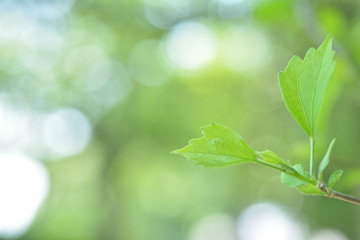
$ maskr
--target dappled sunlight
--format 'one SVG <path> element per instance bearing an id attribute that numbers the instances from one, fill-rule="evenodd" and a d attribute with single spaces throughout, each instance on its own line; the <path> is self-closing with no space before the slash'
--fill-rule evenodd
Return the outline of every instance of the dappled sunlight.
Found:
<path id="1" fill-rule="evenodd" d="M 222 56 L 226 65 L 232 70 L 241 74 L 245 74 L 254 73 L 263 68 L 269 63 L 270 54 L 269 52 L 270 50 L 265 35 L 261 32 L 253 27 L 249 26 L 245 26 L 239 27 L 232 26 L 226 30 L 223 37 L 222 45 Z"/>
<path id="2" fill-rule="evenodd" d="M 110 109 L 116 106 L 122 101 L 126 99 L 131 92 L 132 88 L 132 82 L 129 75 L 128 71 L 125 67 L 121 62 L 114 61 L 111 63 L 112 73 L 108 81 L 95 91 L 91 94 L 90 98 L 94 100 L 95 103 L 99 105 L 99 111 L 104 111 L 104 109 Z"/>
<path id="3" fill-rule="evenodd" d="M 0 237 L 9 238 L 14 238 L 24 233 L 30 226 L 39 208 L 47 195 L 49 187 L 49 179 L 47 170 L 41 163 L 21 153 L 14 151 L 0 152 L 0 233 Z"/>
<path id="4" fill-rule="evenodd" d="M 77 154 L 84 150 L 91 139 L 92 131 L 90 121 L 79 110 L 72 108 L 67 108 L 59 109 L 51 113 L 35 111 L 32 111 L 29 107 L 23 108 L 14 106 L 3 96 L 4 101 L 0 101 L 0 117 L 2 120 L 0 126 L 0 147 L 11 149 L 21 149 L 40 157 L 60 158 Z"/>
<path id="5" fill-rule="evenodd" d="M 28 107 L 21 107 L 15 106 L 8 100 L 6 95 L 0 95 L 0 117 L 1 121 L 0 128 L 0 146 L 3 148 L 7 148 L 12 149 L 12 148 L 29 150 L 36 151 L 41 143 L 41 138 L 39 132 L 40 127 L 39 124 L 42 119 L 42 115 L 40 113 L 31 111 Z"/>
<path id="6" fill-rule="evenodd" d="M 25 3 L 21 3 L 14 1 L 2 1 L 0 4 L 0 27 L 2 30 L 0 34 L 0 48 L 5 54 L 6 58 L 16 60 L 17 64 L 11 66 L 13 72 L 17 72 L 18 68 L 23 68 L 28 71 L 37 73 L 49 70 L 53 67 L 60 52 L 65 43 L 63 27 L 64 27 L 64 19 L 71 5 L 71 1 L 54 1 L 50 3 L 28 1 Z M 8 51 L 10 47 L 16 47 L 17 51 L 13 53 Z"/>
<path id="7" fill-rule="evenodd" d="M 173 64 L 181 69 L 186 70 L 194 70 L 199 68 L 203 66 L 208 63 L 215 57 L 216 53 L 217 44 L 215 36 L 211 30 L 205 25 L 199 22 L 189 21 L 178 23 L 171 31 L 170 31 L 165 40 L 166 50 L 170 60 Z"/>
<path id="8" fill-rule="evenodd" d="M 218 13 L 221 18 L 228 19 L 232 19 L 241 17 L 245 18 L 248 17 L 252 13 L 254 1 L 248 0 L 217 0 L 218 2 Z"/>
<path id="9" fill-rule="evenodd" d="M 100 46 L 94 45 L 87 46 L 82 46 L 73 50 L 68 56 L 64 64 L 64 69 L 67 74 L 74 79 L 74 85 L 80 89 L 90 92 L 96 91 L 108 82 L 112 74 L 112 63 L 110 58 Z"/>
<path id="10" fill-rule="evenodd" d="M 322 230 L 315 232 L 313 236 L 311 236 L 309 240 L 348 240 L 348 239 L 343 233 L 338 230 L 325 229 L 327 230 Z"/>
<path id="11" fill-rule="evenodd" d="M 225 240 L 237 240 L 236 233 L 235 225 L 235 221 L 232 217 L 225 214 L 217 213 L 219 214 L 212 214 L 203 218 L 199 220 L 199 222 L 195 224 L 194 228 L 191 233 L 189 240 L 220 240 L 218 239 Z"/>
<path id="12" fill-rule="evenodd" d="M 163 29 L 169 28 L 174 24 L 185 17 L 186 17 L 190 14 L 191 6 L 191 1 L 187 0 L 162 0 L 156 1 L 148 0 L 144 0 L 144 12 L 147 19 L 150 23 L 156 27 Z"/>
<path id="13" fill-rule="evenodd" d="M 82 113 L 75 109 L 69 108 L 63 108 L 65 109 L 60 109 L 50 114 L 45 118 L 43 126 L 43 136 L 45 144 L 51 151 L 54 155 L 60 158 L 74 155 L 80 153 L 88 144 L 91 138 L 91 126 L 88 120 Z"/>
<path id="14" fill-rule="evenodd" d="M 315 160 L 316 166 L 324 156 L 330 137 L 338 138 L 331 157 L 331 167 L 344 169 L 343 182 L 335 188 L 355 196 L 360 178 L 357 170 L 360 138 L 359 82 L 360 50 L 358 39 L 360 28 L 358 13 L 360 4 L 355 1 L 326 2 L 308 1 L 304 4 L 292 1 L 260 0 L 148 0 L 131 1 L 60 0 L 42 1 L 1 0 L 0 5 L 0 239 L 44 239 L 207 240 L 342 240 L 359 239 L 359 210 L 338 201 L 304 195 L 281 184 L 279 172 L 273 169 L 260 168 L 256 161 L 263 157 L 260 152 L 246 151 L 245 144 L 257 151 L 272 149 L 279 157 L 274 160 L 294 166 L 299 161 L 308 171 L 309 146 L 306 136 L 291 118 L 282 99 L 278 73 L 285 69 L 291 56 L 304 57 L 308 48 L 318 46 L 327 34 L 333 33 L 336 67 L 325 96 L 323 112 L 319 112 Z M 201 137 L 200 126 L 227 126 L 235 131 L 227 137 L 222 130 L 208 143 L 200 145 L 212 151 L 224 150 L 229 155 L 209 160 L 210 168 L 193 165 L 169 152 L 187 144 L 187 139 Z M 243 146 L 234 148 L 243 158 L 238 163 L 226 143 L 235 139 Z M 197 156 L 195 163 L 204 165 L 203 151 L 185 154 L 186 159 Z M 237 167 L 212 168 L 240 163 Z M 324 172 L 324 178 L 328 179 L 331 172 Z"/>
<path id="15" fill-rule="evenodd" d="M 259 203 L 251 206 L 247 208 L 242 212 L 240 216 L 237 224 L 238 234 L 239 239 L 244 240 L 261 240 L 265 239 L 270 240 L 304 240 L 305 236 L 303 226 L 294 219 L 285 211 L 281 207 L 274 204 L 268 203 Z"/>

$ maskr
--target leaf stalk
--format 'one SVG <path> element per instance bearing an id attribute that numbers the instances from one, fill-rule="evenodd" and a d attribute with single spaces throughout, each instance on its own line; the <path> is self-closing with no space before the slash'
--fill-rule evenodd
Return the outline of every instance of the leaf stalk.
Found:
<path id="1" fill-rule="evenodd" d="M 310 137 L 310 169 L 309 171 L 311 176 L 313 176 L 313 169 L 314 163 L 315 147 L 315 138 L 311 136 Z"/>
<path id="2" fill-rule="evenodd" d="M 264 161 L 262 161 L 259 157 L 255 162 L 262 165 L 278 170 L 283 172 L 285 170 L 280 167 L 276 165 L 268 163 Z"/>

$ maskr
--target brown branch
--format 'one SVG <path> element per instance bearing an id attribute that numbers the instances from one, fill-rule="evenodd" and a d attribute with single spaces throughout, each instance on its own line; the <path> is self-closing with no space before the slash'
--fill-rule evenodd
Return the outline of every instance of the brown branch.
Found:
<path id="1" fill-rule="evenodd" d="M 358 205 L 360 205 L 360 199 L 355 197 L 338 192 L 331 190 L 329 194 L 327 195 L 329 198 L 333 198 L 348 202 Z"/>

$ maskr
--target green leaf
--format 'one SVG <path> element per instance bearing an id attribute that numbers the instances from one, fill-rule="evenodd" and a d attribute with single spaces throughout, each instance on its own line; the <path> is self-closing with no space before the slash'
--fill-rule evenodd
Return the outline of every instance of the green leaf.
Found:
<path id="1" fill-rule="evenodd" d="M 308 135 L 313 137 L 317 120 L 322 102 L 331 76 L 335 66 L 333 59 L 335 53 L 332 49 L 332 35 L 328 35 L 328 36 L 322 45 L 318 49 L 310 48 L 303 61 L 298 55 L 293 57 L 284 71 L 279 73 L 279 82 L 284 101 L 290 113 L 300 126 L 305 130 Z"/>
<path id="2" fill-rule="evenodd" d="M 296 189 L 300 192 L 305 194 L 314 195 L 322 195 L 327 194 L 323 192 L 318 188 L 317 187 L 317 186 L 308 183 L 308 184 L 301 185 Z"/>
<path id="3" fill-rule="evenodd" d="M 303 167 L 301 164 L 297 164 L 292 168 L 297 172 L 293 172 L 289 174 L 283 173 L 282 172 L 281 179 L 282 183 L 283 183 L 289 187 L 293 188 L 296 187 L 296 191 L 297 190 L 302 193 L 306 194 L 317 195 L 323 195 L 324 193 L 318 188 L 316 187 L 317 183 L 316 179 L 309 174 Z"/>
<path id="4" fill-rule="evenodd" d="M 322 178 L 323 172 L 328 165 L 330 160 L 330 155 L 334 144 L 336 139 L 334 138 L 331 142 L 326 153 L 319 166 L 318 177 L 319 181 L 322 182 Z"/>
<path id="5" fill-rule="evenodd" d="M 218 124 L 212 123 L 211 125 L 201 128 L 204 137 L 190 140 L 188 145 L 181 149 L 174 151 L 175 154 L 180 154 L 193 161 L 197 164 L 209 167 L 222 167 L 231 165 L 257 161 L 257 157 L 241 136 L 231 129 Z"/>
<path id="6" fill-rule="evenodd" d="M 297 172 L 301 174 L 303 176 L 307 178 L 309 177 L 309 175 L 302 165 L 300 164 L 295 164 L 293 168 L 297 170 Z"/>
<path id="7" fill-rule="evenodd" d="M 287 186 L 292 188 L 300 185 L 307 184 L 316 184 L 316 179 L 315 179 L 305 170 L 301 164 L 297 164 L 292 168 L 293 169 L 287 172 L 289 173 L 282 173 L 281 178 L 281 182 Z"/>
<path id="8" fill-rule="evenodd" d="M 282 173 L 281 176 L 281 182 L 287 186 L 291 188 L 293 188 L 302 184 L 304 184 L 304 182 L 293 176 L 289 175 L 285 173 Z"/>
<path id="9" fill-rule="evenodd" d="M 270 150 L 266 150 L 262 152 L 256 152 L 261 158 L 263 161 L 268 163 L 282 166 L 285 165 L 287 166 L 288 164 L 283 160 L 278 157 L 275 153 Z"/>
<path id="10" fill-rule="evenodd" d="M 307 183 L 315 185 L 317 184 L 317 181 L 314 176 L 313 176 L 308 172 L 307 172 L 301 164 L 297 164 L 292 168 L 296 169 L 296 170 L 303 178 L 305 182 L 306 180 L 306 184 Z"/>
<path id="11" fill-rule="evenodd" d="M 343 173 L 343 170 L 341 169 L 334 171 L 331 175 L 328 182 L 328 188 L 331 189 L 332 189 L 335 184 L 339 181 Z"/>

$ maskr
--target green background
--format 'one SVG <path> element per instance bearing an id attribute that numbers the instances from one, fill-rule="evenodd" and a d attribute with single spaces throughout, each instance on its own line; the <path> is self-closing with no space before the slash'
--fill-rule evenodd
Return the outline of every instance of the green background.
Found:
<path id="1" fill-rule="evenodd" d="M 319 123 L 317 135 L 316 158 L 318 164 L 332 138 L 337 137 L 330 165 L 324 176 L 339 168 L 344 169 L 344 177 L 334 189 L 360 197 L 360 73 L 360 2 L 351 0 L 308 1 L 266 0 L 221 1 L 217 0 L 181 1 L 79 0 L 46 2 L 39 1 L 15 2 L 13 9 L 23 14 L 40 26 L 35 38 L 44 40 L 34 47 L 29 40 L 3 40 L 0 44 L 0 91 L 13 106 L 38 112 L 49 112 L 65 107 L 71 107 L 83 113 L 91 124 L 92 138 L 84 150 L 74 155 L 56 158 L 49 154 L 37 154 L 36 158 L 46 166 L 50 180 L 50 190 L 30 228 L 18 239 L 84 239 L 165 240 L 202 239 L 193 237 L 203 219 L 214 214 L 222 214 L 235 223 L 242 211 L 253 204 L 261 202 L 272 202 L 282 207 L 295 219 L 301 222 L 309 235 L 321 229 L 337 229 L 350 239 L 359 239 L 360 207 L 336 200 L 302 195 L 280 183 L 280 174 L 273 170 L 250 164 L 217 169 L 196 166 L 169 152 L 187 145 L 187 139 L 201 137 L 200 127 L 215 122 L 236 130 L 252 148 L 261 151 L 269 148 L 292 163 L 300 162 L 307 167 L 309 151 L 308 137 L 291 117 L 283 103 L 276 74 L 284 69 L 291 56 L 298 55 L 302 58 L 310 47 L 318 47 L 329 33 L 333 33 L 336 65 Z M 176 31 L 190 22 L 200 37 L 208 36 L 209 42 L 192 42 L 190 33 L 190 40 L 176 47 L 181 40 Z M 171 53 L 180 54 L 186 61 L 197 60 L 204 45 L 204 55 L 212 53 L 198 66 L 183 67 Z M 38 62 L 27 56 L 36 51 Z M 52 7 L 52 12 L 38 7 L 44 5 Z M 25 12 L 30 9 L 38 11 L 34 16 Z M 176 44 L 171 45 L 171 36 Z M 8 5 L 2 4 L 3 11 Z"/>

